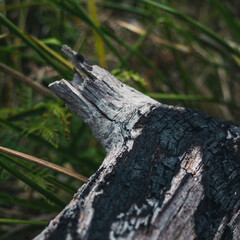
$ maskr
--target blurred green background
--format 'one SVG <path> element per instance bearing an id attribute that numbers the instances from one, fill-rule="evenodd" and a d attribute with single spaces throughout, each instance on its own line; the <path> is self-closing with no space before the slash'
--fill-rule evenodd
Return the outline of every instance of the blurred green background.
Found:
<path id="1" fill-rule="evenodd" d="M 49 83 L 62 78 L 71 80 L 73 73 L 72 66 L 61 52 L 61 44 L 66 44 L 82 54 L 85 58 L 107 69 L 124 82 L 163 103 L 191 108 L 216 117 L 240 123 L 240 40 L 239 5 L 236 0 L 228 1 L 213 0 L 199 1 L 172 1 L 140 0 L 124 1 L 37 0 L 0 0 L 0 145 L 11 149 L 47 160 L 88 177 L 96 171 L 104 158 L 104 151 L 91 134 L 87 126 L 64 106 L 63 102 L 46 90 Z M 82 183 L 61 173 L 37 165 L 0 152 L 0 239 L 32 239 L 70 200 Z"/>

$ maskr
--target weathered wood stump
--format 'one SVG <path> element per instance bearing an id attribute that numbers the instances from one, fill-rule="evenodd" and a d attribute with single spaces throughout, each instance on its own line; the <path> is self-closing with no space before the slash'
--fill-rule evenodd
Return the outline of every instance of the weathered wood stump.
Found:
<path id="1" fill-rule="evenodd" d="M 230 122 L 222 121 L 189 109 L 164 105 L 127 86 L 113 76 L 106 70 L 88 62 L 79 54 L 73 51 L 68 46 L 63 46 L 63 50 L 76 66 L 76 73 L 73 81 L 60 80 L 51 84 L 50 89 L 64 101 L 68 107 L 87 123 L 96 137 L 106 150 L 106 157 L 97 172 L 78 190 L 73 199 L 36 239 L 142 239 L 240 239 L 240 127 Z"/>

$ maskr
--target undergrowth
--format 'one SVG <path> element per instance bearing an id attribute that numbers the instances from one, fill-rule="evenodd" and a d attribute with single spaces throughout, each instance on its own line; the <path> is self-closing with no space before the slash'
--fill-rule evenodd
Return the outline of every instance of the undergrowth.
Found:
<path id="1" fill-rule="evenodd" d="M 190 5 L 188 1 L 143 0 L 137 1 L 120 1 L 40 0 L 36 1 L 24 0 L 0 0 L 0 145 L 24 153 L 44 159 L 89 177 L 100 165 L 104 157 L 104 151 L 94 138 L 85 124 L 65 107 L 61 101 L 53 97 L 50 92 L 45 93 L 41 88 L 47 89 L 48 84 L 61 78 L 72 79 L 73 67 L 65 58 L 60 50 L 62 44 L 67 44 L 90 60 L 112 72 L 116 77 L 146 94 L 164 103 L 192 108 L 214 116 L 239 123 L 240 110 L 240 28 L 238 8 L 238 2 L 234 0 L 230 2 L 215 0 L 200 1 Z M 10 155 L 0 152 L 0 216 L 0 239 L 28 239 L 36 235 L 47 223 L 72 197 L 82 183 L 59 172 L 48 169 Z M 35 88 L 24 80 L 25 76 L 36 84 Z M 13 231 L 12 224 L 23 224 L 17 230 Z M 17 77 L 16 72 L 24 76 Z M 6 71 L 6 66 L 11 69 Z"/>

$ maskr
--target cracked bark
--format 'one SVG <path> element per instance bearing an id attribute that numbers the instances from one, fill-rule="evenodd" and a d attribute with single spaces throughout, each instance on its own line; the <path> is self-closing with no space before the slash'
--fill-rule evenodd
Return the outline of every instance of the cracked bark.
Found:
<path id="1" fill-rule="evenodd" d="M 62 50 L 74 63 L 76 71 L 73 81 L 69 82 L 65 80 L 55 82 L 50 85 L 50 89 L 64 101 L 68 107 L 87 123 L 95 136 L 106 150 L 106 156 L 102 164 L 96 173 L 90 177 L 89 181 L 80 188 L 71 201 L 56 218 L 52 220 L 43 232 L 37 236 L 34 240 L 47 239 L 183 239 L 239 239 L 240 233 L 240 127 L 230 122 L 223 121 L 189 109 L 163 105 L 122 83 L 107 71 L 89 62 L 65 45 Z"/>

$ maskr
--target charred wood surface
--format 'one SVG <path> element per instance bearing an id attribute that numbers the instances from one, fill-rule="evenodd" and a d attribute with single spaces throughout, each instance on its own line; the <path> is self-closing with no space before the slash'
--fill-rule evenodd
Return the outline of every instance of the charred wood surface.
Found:
<path id="1" fill-rule="evenodd" d="M 97 172 L 78 190 L 73 199 L 36 239 L 154 239 L 240 239 L 240 127 L 226 121 L 215 119 L 205 114 L 189 109 L 163 105 L 122 83 L 107 71 L 86 61 L 81 55 L 73 51 L 68 46 L 63 46 L 63 50 L 76 66 L 76 73 L 72 82 L 61 80 L 50 85 L 51 90 L 65 102 L 67 106 L 87 123 L 96 137 L 106 150 L 106 157 Z"/>

